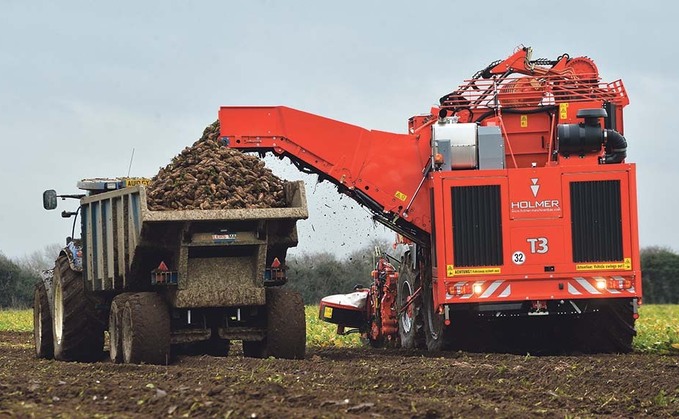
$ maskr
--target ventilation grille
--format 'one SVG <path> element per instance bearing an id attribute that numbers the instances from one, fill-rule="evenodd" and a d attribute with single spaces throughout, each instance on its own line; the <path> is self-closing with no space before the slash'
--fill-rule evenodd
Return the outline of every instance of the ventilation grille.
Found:
<path id="1" fill-rule="evenodd" d="M 573 262 L 594 262 L 623 261 L 620 180 L 602 181 L 572 182 L 570 186 L 572 237 Z"/>
<path id="2" fill-rule="evenodd" d="M 503 264 L 502 229 L 500 202 L 500 185 L 485 185 L 483 186 L 461 186 L 452 188 L 452 203 L 454 262 L 455 267 L 484 266 L 498 266 Z"/>

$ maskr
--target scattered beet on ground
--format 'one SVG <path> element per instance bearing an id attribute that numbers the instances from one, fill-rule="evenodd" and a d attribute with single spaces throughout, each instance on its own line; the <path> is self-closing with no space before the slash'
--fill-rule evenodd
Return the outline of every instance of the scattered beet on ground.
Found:
<path id="1" fill-rule="evenodd" d="M 306 360 L 244 359 L 236 342 L 229 357 L 180 356 L 169 366 L 111 364 L 108 360 L 90 364 L 34 359 L 31 333 L 2 332 L 0 336 L 0 416 L 37 417 L 54 416 L 77 417 L 183 417 L 471 417 L 666 417 L 679 415 L 679 356 L 646 354 L 542 357 L 498 354 L 433 353 L 398 350 L 308 348 Z"/>
<path id="2" fill-rule="evenodd" d="M 284 181 L 275 176 L 265 165 L 263 161 L 254 156 L 245 154 L 237 150 L 231 149 L 219 143 L 219 124 L 217 120 L 205 129 L 202 137 L 191 146 L 186 148 L 155 176 L 147 189 L 149 210 L 196 210 L 251 208 L 272 208 L 285 206 Z"/>

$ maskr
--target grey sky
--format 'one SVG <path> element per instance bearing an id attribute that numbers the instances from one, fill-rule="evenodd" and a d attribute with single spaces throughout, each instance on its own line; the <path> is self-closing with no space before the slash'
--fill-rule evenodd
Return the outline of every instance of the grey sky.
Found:
<path id="1" fill-rule="evenodd" d="M 41 192 L 52 187 L 63 193 L 75 192 L 75 181 L 84 177 L 125 175 L 132 149 L 136 148 L 132 175 L 151 176 L 184 147 L 191 144 L 216 117 L 219 105 L 285 105 L 374 129 L 404 133 L 408 116 L 427 111 L 439 98 L 491 61 L 507 57 L 520 44 L 532 46 L 536 57 L 553 58 L 563 53 L 592 56 L 605 80 L 623 79 L 632 102 L 624 114 L 630 161 L 638 163 L 641 246 L 666 245 L 679 251 L 679 228 L 676 213 L 679 206 L 679 142 L 675 102 L 679 96 L 677 2 L 572 1 L 567 3 L 536 1 L 517 2 L 293 1 L 213 1 L 101 2 L 0 0 L 0 142 L 2 146 L 0 251 L 14 258 L 61 240 L 69 233 L 71 222 L 41 208 Z M 300 225 L 300 251 L 328 250 L 343 255 L 377 237 L 393 237 L 383 227 L 374 228 L 367 212 L 347 198 L 339 199 L 331 185 L 309 183 L 308 192 L 312 217 Z M 292 167 L 278 163 L 274 171 L 288 179 L 301 178 Z M 73 202 L 58 209 L 74 209 Z"/>

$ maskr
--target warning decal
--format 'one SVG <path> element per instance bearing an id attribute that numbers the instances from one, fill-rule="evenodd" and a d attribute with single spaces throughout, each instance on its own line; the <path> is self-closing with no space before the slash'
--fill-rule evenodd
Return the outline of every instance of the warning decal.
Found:
<path id="1" fill-rule="evenodd" d="M 461 268 L 455 269 L 453 265 L 447 265 L 446 276 L 450 277 L 460 275 L 466 275 L 489 274 L 497 274 L 501 273 L 501 267 L 468 268 Z"/>
<path id="2" fill-rule="evenodd" d="M 576 264 L 576 270 L 580 271 L 601 270 L 632 270 L 631 262 L 631 258 L 625 258 L 623 262 L 614 262 L 594 263 Z"/>

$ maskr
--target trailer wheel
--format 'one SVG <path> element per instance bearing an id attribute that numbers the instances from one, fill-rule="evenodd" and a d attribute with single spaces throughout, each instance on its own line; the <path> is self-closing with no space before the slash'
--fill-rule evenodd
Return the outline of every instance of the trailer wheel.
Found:
<path id="1" fill-rule="evenodd" d="M 306 324 L 303 299 L 299 293 L 292 290 L 278 287 L 274 287 L 266 289 L 267 309 L 267 347 L 268 355 L 278 358 L 293 359 L 303 359 L 305 355 L 306 343 Z"/>
<path id="2" fill-rule="evenodd" d="M 54 355 L 54 350 L 52 326 L 52 318 L 49 305 L 47 291 L 44 283 L 41 279 L 35 286 L 34 295 L 33 315 L 34 329 L 34 340 L 36 355 L 37 358 L 51 359 Z"/>
<path id="3" fill-rule="evenodd" d="M 169 311 L 167 305 L 158 294 L 150 292 L 132 294 L 125 302 L 122 315 L 121 333 L 123 362 L 137 364 L 142 363 L 163 365 L 169 363 L 171 336 Z"/>
<path id="4" fill-rule="evenodd" d="M 62 253 L 57 259 L 54 271 L 52 327 L 54 347 L 54 357 L 59 360 L 68 361 L 94 361 L 99 359 L 103 356 L 104 330 L 104 323 L 97 314 L 95 301 L 86 294 L 85 286 L 82 274 L 71 269 L 67 256 Z"/>
<path id="5" fill-rule="evenodd" d="M 398 325 L 401 347 L 407 349 L 424 348 L 426 344 L 424 333 L 422 316 L 421 312 L 422 300 L 421 296 L 416 298 L 405 310 L 401 311 L 411 299 L 413 294 L 419 286 L 420 282 L 417 273 L 413 270 L 410 253 L 406 253 L 401 263 L 401 268 L 399 273 L 397 302 L 398 318 Z"/>
<path id="6" fill-rule="evenodd" d="M 278 358 L 293 359 L 303 359 L 305 355 L 306 335 L 306 326 L 303 300 L 300 294 L 292 290 L 278 287 L 271 287 L 266 289 L 267 324 L 267 331 L 265 339 L 261 341 L 243 341 L 243 351 L 246 356 L 260 358 L 271 356 Z"/>
<path id="7" fill-rule="evenodd" d="M 429 351 L 439 351 L 445 348 L 446 328 L 444 322 L 444 316 L 436 312 L 436 309 L 433 305 L 433 291 L 431 281 L 427 284 L 424 284 L 422 289 L 423 313 L 424 326 L 426 346 Z"/>
<path id="8" fill-rule="evenodd" d="M 110 358 L 112 362 L 117 363 L 123 362 L 122 339 L 122 316 L 125 304 L 134 294 L 129 293 L 125 293 L 115 296 L 111 304 L 109 315 L 109 336 Z"/>

